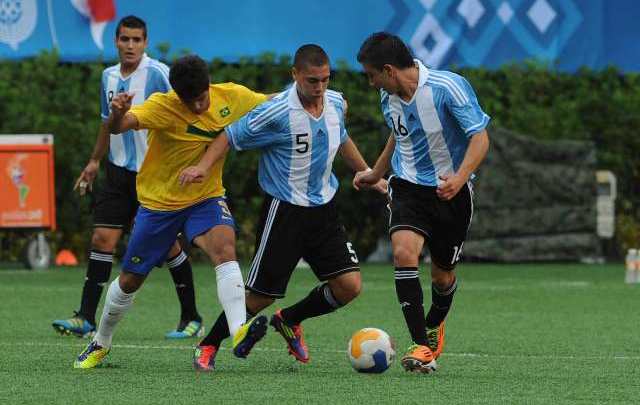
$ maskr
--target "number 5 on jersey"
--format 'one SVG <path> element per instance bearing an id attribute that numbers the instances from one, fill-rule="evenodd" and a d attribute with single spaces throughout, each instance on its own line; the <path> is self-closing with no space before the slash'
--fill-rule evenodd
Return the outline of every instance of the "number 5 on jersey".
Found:
<path id="1" fill-rule="evenodd" d="M 352 262 L 357 264 L 358 263 L 358 259 L 355 250 L 354 250 L 351 242 L 347 242 L 346 245 L 348 250 L 350 254 L 350 258 Z"/>

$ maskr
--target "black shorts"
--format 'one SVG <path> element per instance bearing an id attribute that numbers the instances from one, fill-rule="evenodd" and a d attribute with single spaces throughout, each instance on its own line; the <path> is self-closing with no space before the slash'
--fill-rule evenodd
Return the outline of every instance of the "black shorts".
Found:
<path id="1" fill-rule="evenodd" d="M 325 205 L 313 207 L 303 207 L 290 204 L 267 195 L 263 202 L 256 240 L 256 252 L 246 282 L 246 289 L 271 297 L 281 298 L 285 296 L 286 288 L 292 273 L 301 258 L 307 262 L 319 280 L 326 280 L 347 272 L 359 271 L 358 259 L 344 227 L 338 219 L 335 202 L 333 200 Z"/>
<path id="2" fill-rule="evenodd" d="M 460 256 L 473 213 L 473 196 L 470 183 L 465 184 L 451 201 L 443 201 L 437 196 L 436 187 L 418 185 L 396 177 L 392 177 L 389 182 L 389 190 L 390 202 L 388 206 L 390 215 L 389 222 L 389 235 L 398 230 L 411 230 L 425 237 L 430 251 L 432 261 L 441 268 L 447 270 L 454 269 Z"/>
<path id="3" fill-rule="evenodd" d="M 139 206 L 136 190 L 136 173 L 107 162 L 105 169 L 106 181 L 99 190 L 94 211 L 94 227 L 120 229 L 127 230 L 135 216 Z"/>

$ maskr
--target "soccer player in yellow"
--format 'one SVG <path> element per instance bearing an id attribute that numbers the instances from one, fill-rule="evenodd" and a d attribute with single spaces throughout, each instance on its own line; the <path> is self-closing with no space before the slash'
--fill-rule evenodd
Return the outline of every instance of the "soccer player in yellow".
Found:
<path id="1" fill-rule="evenodd" d="M 149 129 L 149 148 L 137 178 L 137 193 L 141 206 L 137 214 L 120 275 L 110 285 L 95 338 L 74 362 L 74 368 L 93 368 L 108 353 L 115 328 L 132 304 L 134 296 L 153 267 L 162 262 L 179 232 L 183 232 L 190 242 L 205 250 L 215 266 L 218 297 L 226 314 L 230 333 L 234 338 L 234 354 L 244 359 L 256 342 L 264 336 L 267 326 L 265 315 L 259 315 L 246 322 L 244 283 L 235 253 L 235 230 L 233 217 L 227 206 L 221 178 L 224 158 L 217 163 L 203 182 L 184 187 L 179 184 L 178 176 L 183 169 L 197 164 L 214 137 L 229 125 L 266 100 L 267 96 L 233 83 L 211 85 L 207 64 L 198 56 L 187 56 L 176 61 L 170 70 L 169 79 L 174 91 L 154 94 L 141 105 L 131 108 L 133 93 L 120 93 L 113 98 L 108 122 L 111 133 L 121 133 L 131 129 Z"/>

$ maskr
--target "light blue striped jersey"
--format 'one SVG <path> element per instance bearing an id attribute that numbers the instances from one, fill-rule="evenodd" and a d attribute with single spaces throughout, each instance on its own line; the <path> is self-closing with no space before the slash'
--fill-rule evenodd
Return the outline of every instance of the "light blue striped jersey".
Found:
<path id="1" fill-rule="evenodd" d="M 443 174 L 457 172 L 464 158 L 471 137 L 485 128 L 491 118 L 480 107 L 472 87 L 464 77 L 451 72 L 428 69 L 416 58 L 415 63 L 419 70 L 418 86 L 410 102 L 405 102 L 396 94 L 390 95 L 381 89 L 381 101 L 384 118 L 393 133 L 396 143 L 392 161 L 393 172 L 396 176 L 415 184 L 430 186 L 435 186 L 443 182 L 438 177 Z"/>
<path id="2" fill-rule="evenodd" d="M 131 106 L 141 105 L 151 94 L 159 92 L 165 93 L 172 89 L 168 81 L 169 68 L 164 64 L 144 54 L 136 70 L 124 79 L 120 72 L 120 64 L 105 69 L 102 74 L 101 99 L 101 119 L 106 122 L 110 112 L 110 103 L 115 94 L 125 92 L 135 93 Z M 111 134 L 108 159 L 113 164 L 138 173 L 148 148 L 147 141 L 147 130 L 129 130 L 120 135 Z"/>
<path id="3" fill-rule="evenodd" d="M 303 107 L 298 97 L 296 83 L 291 88 L 281 93 L 271 100 L 262 104 L 225 130 L 234 149 L 239 150 L 254 148 L 261 148 L 262 152 L 259 165 L 259 184 L 266 193 L 278 199 L 299 206 L 318 206 L 328 203 L 334 196 L 338 187 L 338 182 L 332 171 L 332 163 L 340 144 L 347 140 L 348 135 L 345 128 L 343 99 L 340 93 L 330 90 L 325 91 L 323 114 L 317 119 L 311 116 Z"/>

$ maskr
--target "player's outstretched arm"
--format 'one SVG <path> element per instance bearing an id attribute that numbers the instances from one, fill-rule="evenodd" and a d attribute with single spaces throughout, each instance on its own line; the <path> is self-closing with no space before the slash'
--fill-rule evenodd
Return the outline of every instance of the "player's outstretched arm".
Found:
<path id="1" fill-rule="evenodd" d="M 462 163 L 457 173 L 449 173 L 438 176 L 444 182 L 437 186 L 437 193 L 438 197 L 445 201 L 450 200 L 454 197 L 469 179 L 472 174 L 479 166 L 485 157 L 489 147 L 489 142 L 487 130 L 484 130 L 472 136 Z"/>
<path id="2" fill-rule="evenodd" d="M 103 122 L 100 127 L 99 133 L 90 160 L 76 181 L 73 190 L 78 189 L 81 196 L 86 195 L 87 187 L 91 192 L 93 189 L 93 181 L 99 169 L 101 159 L 109 148 L 109 133 L 107 123 Z"/>
<path id="3" fill-rule="evenodd" d="M 391 134 L 383 151 L 377 160 L 374 169 L 357 172 L 353 181 L 353 185 L 356 190 L 370 188 L 376 186 L 383 176 L 387 173 L 391 166 L 391 159 L 395 145 L 395 140 L 392 134 Z"/>
<path id="4" fill-rule="evenodd" d="M 111 102 L 111 112 L 107 121 L 110 134 L 120 134 L 129 130 L 138 128 L 138 120 L 136 116 L 128 112 L 131 107 L 134 93 L 120 93 L 115 96 Z"/>
<path id="5" fill-rule="evenodd" d="M 369 167 L 355 144 L 351 138 L 347 138 L 340 146 L 338 150 L 348 166 L 355 172 L 362 171 L 368 169 Z"/>
<path id="6" fill-rule="evenodd" d="M 356 172 L 370 172 L 371 170 L 362 156 L 355 143 L 348 137 L 347 140 L 341 144 L 338 150 L 349 167 Z M 387 194 L 387 182 L 383 179 L 379 179 L 379 181 L 370 187 L 383 194 Z M 357 188 L 354 182 L 354 187 Z"/>
<path id="7" fill-rule="evenodd" d="M 229 140 L 226 133 L 222 132 L 214 139 L 206 151 L 197 165 L 188 167 L 179 174 L 178 180 L 181 185 L 187 185 L 193 183 L 201 183 L 205 178 L 212 166 L 225 155 L 229 147 Z"/>

